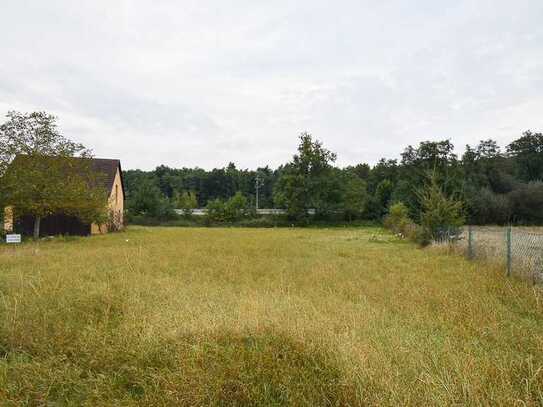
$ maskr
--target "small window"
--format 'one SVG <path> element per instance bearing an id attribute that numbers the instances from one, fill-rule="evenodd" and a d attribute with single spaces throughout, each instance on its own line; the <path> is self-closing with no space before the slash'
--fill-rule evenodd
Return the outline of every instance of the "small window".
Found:
<path id="1" fill-rule="evenodd" d="M 118 185 L 115 185 L 115 201 L 118 206 Z"/>

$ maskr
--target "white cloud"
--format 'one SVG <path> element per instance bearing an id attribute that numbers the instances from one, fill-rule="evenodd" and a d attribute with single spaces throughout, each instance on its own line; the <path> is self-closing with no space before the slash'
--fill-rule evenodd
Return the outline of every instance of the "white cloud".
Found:
<path id="1" fill-rule="evenodd" d="M 503 1 L 412 2 L 407 0 L 330 2 L 322 0 L 278 1 L 127 1 L 114 2 L 26 1 L 3 1 L 0 17 L 1 58 L 0 63 L 0 114 L 12 110 L 47 110 L 59 116 L 64 135 L 87 144 L 98 156 L 122 158 L 125 168 L 152 168 L 157 165 L 214 167 L 234 160 L 240 167 L 275 166 L 287 161 L 295 148 L 297 134 L 307 129 L 338 153 L 339 165 L 377 161 L 381 156 L 396 157 L 406 145 L 429 139 L 451 138 L 458 148 L 490 136 L 505 145 L 527 128 L 543 129 L 543 25 L 543 3 L 537 0 Z"/>

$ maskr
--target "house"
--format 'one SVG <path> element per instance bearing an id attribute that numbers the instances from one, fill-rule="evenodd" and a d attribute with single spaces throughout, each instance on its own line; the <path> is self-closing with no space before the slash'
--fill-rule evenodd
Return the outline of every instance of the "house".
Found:
<path id="1" fill-rule="evenodd" d="M 107 199 L 107 205 L 110 217 L 110 221 L 106 224 L 99 225 L 95 223 L 89 224 L 81 222 L 78 218 L 60 213 L 46 217 L 41 220 L 40 235 L 45 236 L 62 234 L 63 235 L 83 235 L 107 233 L 111 229 L 120 230 L 124 225 L 124 217 L 123 219 L 125 192 L 122 171 L 120 161 L 116 159 L 96 159 L 90 159 L 91 169 L 100 175 L 100 186 L 106 191 Z M 33 230 L 34 218 L 30 216 L 22 216 L 14 220 L 14 209 L 9 207 L 4 210 L 4 230 L 7 232 L 14 231 L 18 233 L 31 235 Z"/>

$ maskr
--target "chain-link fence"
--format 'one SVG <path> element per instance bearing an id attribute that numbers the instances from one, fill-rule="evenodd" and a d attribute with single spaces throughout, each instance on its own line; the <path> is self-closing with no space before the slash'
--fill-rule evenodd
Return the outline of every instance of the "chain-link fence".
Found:
<path id="1" fill-rule="evenodd" d="M 504 271 L 509 275 L 517 275 L 529 279 L 535 283 L 543 283 L 543 228 L 511 227 L 490 227 L 466 226 L 462 232 L 453 239 L 446 237 L 436 243 L 453 243 L 460 247 L 469 259 L 483 259 L 503 265 Z"/>

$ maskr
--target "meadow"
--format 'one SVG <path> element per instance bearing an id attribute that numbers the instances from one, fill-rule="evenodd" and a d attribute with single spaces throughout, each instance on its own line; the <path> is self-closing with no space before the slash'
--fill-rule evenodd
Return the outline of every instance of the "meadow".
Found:
<path id="1" fill-rule="evenodd" d="M 503 275 L 503 270 L 441 250 L 419 248 L 375 228 L 298 229 L 186 228 L 133 227 L 122 233 L 78 239 L 58 239 L 14 247 L 0 246 L 0 405 L 110 406 L 233 405 L 359 406 L 364 405 L 543 405 L 543 295 L 539 287 Z"/>

